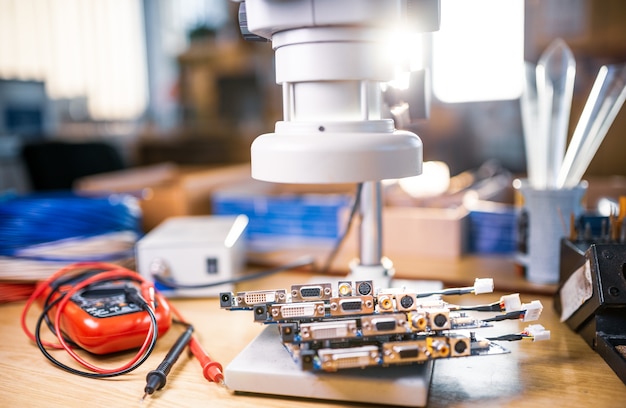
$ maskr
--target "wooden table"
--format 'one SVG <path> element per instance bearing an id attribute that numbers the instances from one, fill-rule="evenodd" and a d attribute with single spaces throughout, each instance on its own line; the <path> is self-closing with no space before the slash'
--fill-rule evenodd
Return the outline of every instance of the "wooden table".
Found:
<path id="1" fill-rule="evenodd" d="M 626 407 L 626 387 L 603 360 L 576 334 L 560 322 L 552 308 L 551 296 L 538 295 L 545 307 L 540 323 L 552 331 L 551 341 L 502 343 L 513 352 L 504 355 L 436 360 L 428 407 L 578 407 Z M 103 407 L 268 407 L 352 407 L 361 405 L 258 395 L 240 395 L 203 379 L 199 363 L 183 354 L 170 373 L 166 386 L 140 405 L 147 372 L 158 365 L 182 329 L 176 326 L 159 340 L 157 347 L 146 363 L 130 374 L 106 380 L 89 379 L 72 375 L 52 366 L 20 330 L 19 318 L 24 302 L 0 305 L 0 406 L 13 407 L 45 406 L 82 407 L 86 406 Z M 195 327 L 200 341 L 213 357 L 225 366 L 264 328 L 254 323 L 249 312 L 232 312 L 221 310 L 217 299 L 184 299 L 171 301 Z M 287 288 L 293 283 L 302 283 L 311 276 L 301 271 L 285 273 L 241 286 L 241 290 Z M 521 330 L 527 324 L 515 321 L 509 321 L 490 329 L 502 334 Z M 500 293 L 476 297 L 472 295 L 448 300 L 484 303 L 499 299 Z M 99 365 L 119 365 L 129 359 L 127 354 L 97 361 Z M 65 352 L 53 352 L 61 361 L 72 364 Z M 34 311 L 28 320 L 33 324 L 36 318 Z M 538 296 L 523 296 L 523 300 L 528 301 Z"/>

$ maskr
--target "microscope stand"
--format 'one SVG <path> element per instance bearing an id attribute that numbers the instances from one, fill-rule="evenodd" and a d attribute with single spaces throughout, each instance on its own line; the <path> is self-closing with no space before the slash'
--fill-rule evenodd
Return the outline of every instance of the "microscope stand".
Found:
<path id="1" fill-rule="evenodd" d="M 391 368 L 376 367 L 372 368 L 343 370 L 335 373 L 302 371 L 282 344 L 276 325 L 269 325 L 225 368 L 225 379 L 227 387 L 235 392 L 267 394 L 305 398 L 374 404 L 378 406 L 394 406 L 421 407 L 426 405 L 433 366 L 433 361 L 417 365 L 399 366 Z"/>

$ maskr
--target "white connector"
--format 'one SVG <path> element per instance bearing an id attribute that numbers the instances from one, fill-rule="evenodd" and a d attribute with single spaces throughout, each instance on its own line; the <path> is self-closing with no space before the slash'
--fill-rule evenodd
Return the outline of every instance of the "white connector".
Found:
<path id="1" fill-rule="evenodd" d="M 535 325 L 530 325 L 524 329 L 524 332 L 533 337 L 533 341 L 542 341 L 550 339 L 550 331 L 545 329 L 541 324 L 533 324 Z"/>
<path id="2" fill-rule="evenodd" d="M 500 298 L 500 304 L 502 309 L 507 312 L 518 311 L 522 309 L 522 305 L 519 293 L 505 295 Z"/>
<path id="3" fill-rule="evenodd" d="M 494 283 L 492 278 L 476 278 L 474 284 L 474 294 L 479 295 L 477 294 L 492 293 L 494 289 Z"/>
<path id="4" fill-rule="evenodd" d="M 522 321 L 525 322 L 535 321 L 539 319 L 540 316 L 543 309 L 542 303 L 538 300 L 534 300 L 530 303 L 521 305 L 521 310 L 525 312 Z"/>

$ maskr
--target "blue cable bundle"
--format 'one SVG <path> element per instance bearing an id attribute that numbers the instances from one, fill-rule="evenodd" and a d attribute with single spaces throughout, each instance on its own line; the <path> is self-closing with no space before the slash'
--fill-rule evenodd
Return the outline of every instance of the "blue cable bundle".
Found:
<path id="1" fill-rule="evenodd" d="M 135 198 L 123 195 L 114 195 L 103 197 L 84 197 L 69 193 L 47 193 L 22 196 L 0 197 L 0 256 L 21 258 L 28 257 L 21 254 L 24 250 L 38 245 L 71 239 L 80 240 L 115 232 L 131 231 L 139 236 L 141 232 L 141 214 Z"/>

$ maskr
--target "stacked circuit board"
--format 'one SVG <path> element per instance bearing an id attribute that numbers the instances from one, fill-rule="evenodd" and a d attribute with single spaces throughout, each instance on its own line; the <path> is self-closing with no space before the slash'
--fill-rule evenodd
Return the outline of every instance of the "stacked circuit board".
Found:
<path id="1" fill-rule="evenodd" d="M 372 281 L 339 281 L 335 287 L 330 283 L 293 285 L 290 290 L 283 289 L 240 292 L 224 292 L 220 294 L 220 307 L 230 310 L 251 310 L 256 322 L 267 324 L 276 324 L 283 344 L 303 370 L 320 370 L 332 372 L 342 369 L 420 363 L 434 359 L 508 353 L 507 349 L 488 339 L 477 338 L 473 330 L 491 326 L 490 322 L 477 319 L 453 307 L 434 294 L 410 292 L 403 289 L 388 289 L 376 290 Z M 470 293 L 484 293 L 493 291 L 493 280 L 477 280 L 473 287 L 457 289 L 455 294 Z M 516 308 L 523 312 L 514 314 L 526 321 L 535 320 L 541 311 L 541 306 L 536 304 L 524 305 L 518 304 Z"/>

